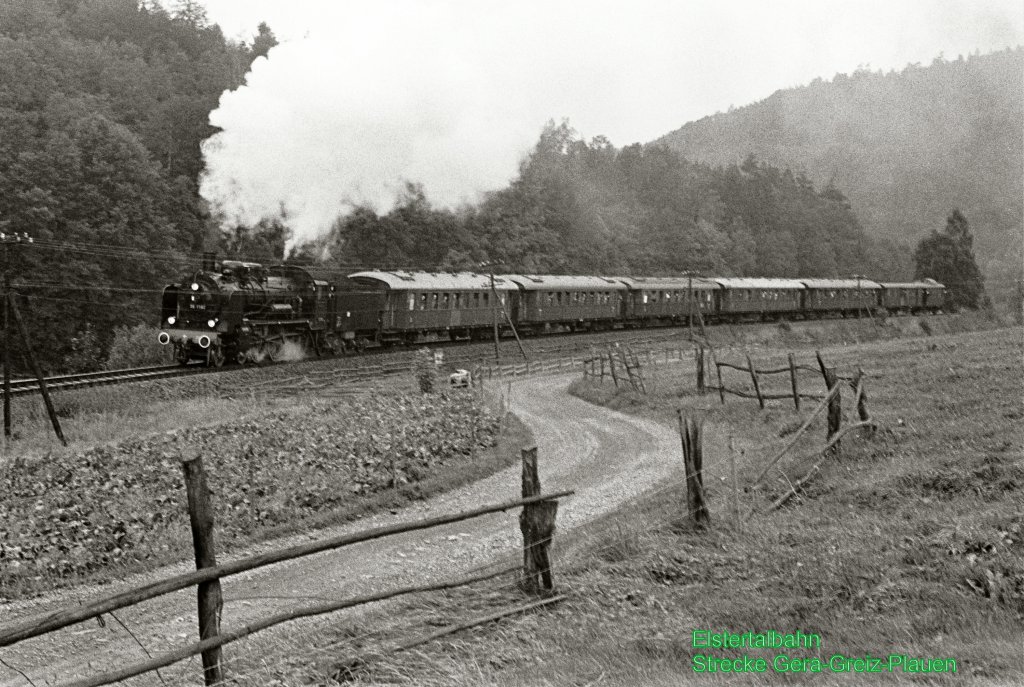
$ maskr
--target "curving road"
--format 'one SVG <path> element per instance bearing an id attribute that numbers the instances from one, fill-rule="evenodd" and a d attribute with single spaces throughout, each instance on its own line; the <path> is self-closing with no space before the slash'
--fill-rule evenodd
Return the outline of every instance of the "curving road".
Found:
<path id="1" fill-rule="evenodd" d="M 532 429 L 539 449 L 539 470 L 544 492 L 575 488 L 577 494 L 561 504 L 557 520 L 560 535 L 629 500 L 668 477 L 681 478 L 682 464 L 678 434 L 663 425 L 591 405 L 564 392 L 571 375 L 519 378 L 512 388 L 511 409 Z M 517 510 L 363 544 L 224 579 L 223 624 L 224 628 L 300 604 L 293 599 L 265 597 L 344 597 L 407 583 L 450 577 L 502 559 L 521 560 Z M 145 659 L 142 648 L 119 624 L 108 619 L 104 628 L 94 620 L 0 650 L 0 659 L 26 673 L 36 685 L 53 684 Z M 485 479 L 393 513 L 383 513 L 354 523 L 306 535 L 279 540 L 245 551 L 242 555 L 369 527 L 430 517 L 517 497 L 520 489 L 520 469 L 517 465 Z M 118 616 L 153 653 L 196 641 L 194 590 L 190 589 L 117 612 Z M 78 589 L 41 601 L 0 606 L 3 623 L 172 573 L 189 569 L 186 563 L 99 589 Z M 260 651 L 273 630 L 224 648 L 230 670 L 230 657 Z M 169 685 L 199 678 L 195 662 L 162 671 Z M 0 687 L 24 687 L 28 681 L 0 663 Z M 123 684 L 149 685 L 159 683 L 152 674 Z M 307 620 L 312 626 L 329 620 Z M 720 440 L 710 433 L 704 441 Z"/>

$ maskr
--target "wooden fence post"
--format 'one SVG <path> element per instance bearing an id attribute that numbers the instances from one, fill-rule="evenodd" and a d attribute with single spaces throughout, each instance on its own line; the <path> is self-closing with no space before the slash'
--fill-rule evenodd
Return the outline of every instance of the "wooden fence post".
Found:
<path id="1" fill-rule="evenodd" d="M 696 383 L 699 394 L 703 395 L 705 391 L 704 364 L 704 346 L 699 344 L 695 349 L 696 379 Z"/>
<path id="2" fill-rule="evenodd" d="M 740 515 L 739 492 L 739 488 L 737 474 L 733 438 L 730 434 L 728 438 L 728 447 L 730 455 L 730 467 L 732 483 L 733 500 L 734 508 L 735 526 L 738 530 L 742 530 L 742 520 Z"/>
<path id="3" fill-rule="evenodd" d="M 618 379 L 615 368 L 615 359 L 613 351 L 609 348 L 608 355 L 610 371 L 610 374 L 616 388 L 619 386 Z"/>
<path id="4" fill-rule="evenodd" d="M 854 377 L 855 401 L 860 422 L 871 422 L 871 418 L 867 408 L 867 396 L 863 382 L 864 372 L 859 366 Z M 874 432 L 873 426 L 870 431 Z"/>
<path id="5" fill-rule="evenodd" d="M 185 480 L 190 522 L 197 570 L 217 566 L 213 534 L 213 509 L 203 467 L 201 455 L 181 463 Z M 219 579 L 198 584 L 198 615 L 200 641 L 218 637 L 222 605 L 221 587 Z M 205 685 L 222 685 L 224 680 L 220 646 L 202 653 Z"/>
<path id="6" fill-rule="evenodd" d="M 788 357 L 793 396 L 796 411 L 800 412 L 800 399 L 799 395 L 796 368 L 793 354 L 789 352 Z"/>
<path id="7" fill-rule="evenodd" d="M 836 392 L 829 401 L 827 416 L 828 420 L 827 441 L 830 441 L 834 435 L 838 433 L 840 429 L 842 416 L 841 407 L 841 392 Z M 827 368 L 820 353 L 816 350 L 816 356 L 828 390 L 830 393 L 839 383 L 838 378 L 833 368 Z M 840 453 L 840 444 L 837 442 L 832 449 L 834 453 Z"/>
<path id="8" fill-rule="evenodd" d="M 706 505 L 703 487 L 702 464 L 702 422 L 683 417 L 681 410 L 676 410 L 679 422 L 679 431 L 682 445 L 687 488 L 687 502 L 688 514 L 698 529 L 704 529 L 710 526 L 710 515 Z"/>
<path id="9" fill-rule="evenodd" d="M 721 371 L 721 367 L 717 360 L 714 360 L 715 365 L 718 384 L 718 388 L 720 397 L 721 404 L 724 405 L 725 401 L 724 386 Z"/>
<path id="10" fill-rule="evenodd" d="M 520 516 L 520 527 L 524 541 L 523 588 L 526 592 L 534 594 L 551 594 L 554 589 L 549 552 L 551 542 L 554 534 L 558 504 L 557 501 L 544 501 L 524 506 Z M 522 493 L 525 498 L 542 494 L 537 463 L 537 446 L 521 450 L 522 464 Z"/>
<path id="11" fill-rule="evenodd" d="M 764 410 L 765 404 L 760 389 L 759 382 L 756 371 L 749 354 L 747 354 L 746 357 L 749 369 L 752 379 L 755 392 L 759 403 L 760 409 Z"/>

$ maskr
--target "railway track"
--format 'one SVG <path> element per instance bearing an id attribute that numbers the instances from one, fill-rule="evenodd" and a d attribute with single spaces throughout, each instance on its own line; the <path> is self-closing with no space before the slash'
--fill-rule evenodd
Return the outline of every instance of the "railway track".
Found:
<path id="1" fill-rule="evenodd" d="M 183 366 L 177 364 L 55 376 L 46 378 L 47 389 L 56 391 L 210 373 L 263 369 L 293 368 L 296 377 L 309 376 L 314 378 L 321 374 L 333 375 L 335 371 L 313 372 L 307 365 L 334 361 L 333 369 L 345 368 L 355 383 L 407 371 L 412 367 L 414 350 L 423 347 L 446 350 L 446 364 L 460 366 L 511 367 L 522 366 L 523 361 L 514 341 L 503 337 L 501 342 L 502 362 L 491 361 L 493 343 L 438 340 L 424 342 L 408 348 L 387 349 L 383 348 L 373 349 L 362 356 L 319 359 L 313 358 L 297 362 L 283 362 L 252 366 L 230 366 L 222 368 L 208 368 L 199 363 Z M 686 330 L 685 326 L 642 329 L 618 330 L 594 333 L 561 333 L 523 340 L 532 361 L 537 361 L 573 353 L 582 353 L 592 347 L 601 347 L 611 343 L 630 345 L 660 345 L 662 341 L 678 337 Z M 38 384 L 34 378 L 11 380 L 12 396 L 22 396 L 38 392 Z M 379 362 L 381 357 L 393 359 L 387 363 Z M 275 380 L 267 380 L 267 385 L 273 385 Z"/>
<path id="2" fill-rule="evenodd" d="M 144 381 L 204 373 L 210 370 L 200 365 L 182 366 L 178 364 L 162 366 L 154 366 L 62 375 L 45 378 L 47 389 L 53 391 L 74 389 L 94 386 L 111 385 L 138 381 Z M 11 396 L 28 395 L 39 391 L 38 381 L 34 378 L 11 380 Z"/>

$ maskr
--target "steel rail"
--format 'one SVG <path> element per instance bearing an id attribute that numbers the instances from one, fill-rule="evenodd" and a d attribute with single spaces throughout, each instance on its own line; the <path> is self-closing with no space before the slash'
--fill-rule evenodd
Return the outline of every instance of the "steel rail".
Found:
<path id="1" fill-rule="evenodd" d="M 170 365 L 166 366 L 155 366 L 53 376 L 45 378 L 48 390 L 67 390 L 94 386 L 109 385 L 190 375 L 210 371 L 210 369 L 197 365 Z M 38 381 L 33 377 L 11 381 L 12 396 L 28 395 L 39 391 Z"/>

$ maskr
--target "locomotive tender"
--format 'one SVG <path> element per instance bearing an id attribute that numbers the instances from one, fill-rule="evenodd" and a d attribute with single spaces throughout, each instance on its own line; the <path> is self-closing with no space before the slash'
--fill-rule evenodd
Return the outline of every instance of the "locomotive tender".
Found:
<path id="1" fill-rule="evenodd" d="M 429 336 L 479 340 L 513 329 L 526 335 L 558 331 L 589 331 L 685 323 L 698 317 L 709 323 L 847 317 L 880 311 L 896 314 L 937 313 L 945 306 L 945 286 L 932 280 L 904 283 L 881 283 L 863 279 L 807 279 L 676 277 L 624 277 L 413 272 L 367 270 L 331 280 L 318 279 L 299 266 L 281 265 L 267 268 L 255 263 L 204 260 L 204 268 L 164 288 L 160 343 L 174 346 L 178 362 L 202 361 L 211 366 L 279 359 L 289 343 L 320 355 L 376 345 L 413 344 Z"/>

